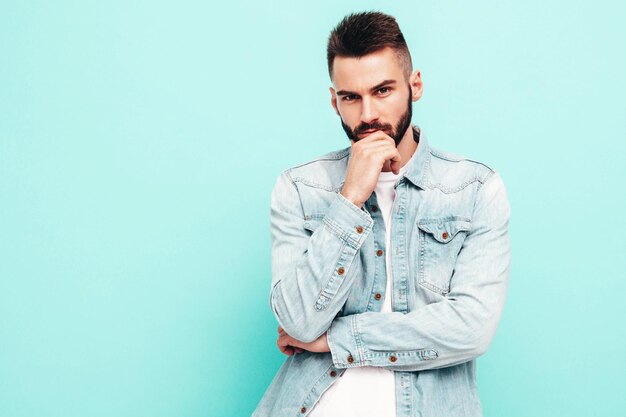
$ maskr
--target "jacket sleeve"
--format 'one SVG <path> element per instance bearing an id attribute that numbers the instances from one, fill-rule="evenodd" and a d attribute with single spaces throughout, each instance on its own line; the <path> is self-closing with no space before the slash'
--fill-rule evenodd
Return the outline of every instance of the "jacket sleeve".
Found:
<path id="1" fill-rule="evenodd" d="M 335 192 L 321 224 L 312 233 L 306 229 L 305 224 L 310 219 L 306 219 L 296 185 L 285 170 L 278 178 L 272 192 L 270 210 L 270 229 L 272 241 L 272 284 L 270 296 L 271 308 L 279 324 L 289 335 L 303 342 L 311 342 L 327 331 L 333 320 L 346 301 L 354 276 L 360 272 L 352 267 L 360 248 L 372 229 L 373 221 L 370 215 L 356 206 L 340 194 Z"/>
<path id="2" fill-rule="evenodd" d="M 508 228 L 510 208 L 503 183 L 498 173 L 492 173 L 479 190 L 475 204 L 471 230 L 468 234 L 458 255 L 451 281 L 449 295 L 439 301 L 407 313 L 397 312 L 386 313 L 368 312 L 335 318 L 329 330 L 327 336 L 334 364 L 338 368 L 365 366 L 377 366 L 399 371 L 416 371 L 455 365 L 474 359 L 486 351 L 494 335 L 503 307 L 507 290 L 511 256 Z"/>

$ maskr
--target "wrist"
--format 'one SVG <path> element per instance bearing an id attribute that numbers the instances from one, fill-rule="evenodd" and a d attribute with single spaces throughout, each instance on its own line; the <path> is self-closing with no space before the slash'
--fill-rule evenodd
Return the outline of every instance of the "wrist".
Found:
<path id="1" fill-rule="evenodd" d="M 365 202 L 360 199 L 348 191 L 342 189 L 340 193 L 343 197 L 349 201 L 357 207 L 361 208 Z"/>

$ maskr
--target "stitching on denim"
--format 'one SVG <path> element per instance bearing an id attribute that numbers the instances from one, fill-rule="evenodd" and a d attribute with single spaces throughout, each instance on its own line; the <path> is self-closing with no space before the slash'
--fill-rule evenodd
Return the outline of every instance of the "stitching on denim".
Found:
<path id="1" fill-rule="evenodd" d="M 374 221 L 373 220 L 369 214 L 362 209 L 358 209 L 350 203 L 343 197 L 342 196 L 338 196 L 339 201 L 345 206 L 355 213 L 365 222 L 369 224 Z"/>
<path id="2" fill-rule="evenodd" d="M 334 187 L 314 182 L 302 177 L 295 177 L 293 182 L 298 182 L 308 186 L 332 192 L 339 192 L 341 189 L 341 187 Z"/>
<path id="3" fill-rule="evenodd" d="M 322 382 L 330 378 L 329 371 L 335 366 L 331 365 L 317 380 L 307 395 L 304 401 L 300 402 L 301 406 L 306 407 L 308 411 L 312 410 L 314 406 L 319 400 L 327 389 L 328 389 L 332 386 L 334 382 L 328 385 L 320 394 L 317 399 L 318 400 L 313 400 L 313 394 L 316 389 L 322 384 Z M 301 416 L 302 414 L 299 409 L 294 416 Z M 338 376 L 333 379 L 338 381 Z"/>
<path id="4" fill-rule="evenodd" d="M 425 232 L 418 228 L 418 234 L 419 256 L 420 257 L 419 264 L 419 283 L 425 282 L 425 275 L 424 271 L 425 267 L 424 263 L 425 257 Z"/>
<path id="5" fill-rule="evenodd" d="M 429 150 L 429 155 L 450 162 L 459 162 L 466 161 L 484 166 L 488 170 L 486 174 L 482 175 L 475 175 L 459 185 L 455 187 L 447 187 L 440 183 L 435 183 L 429 180 L 426 180 L 426 173 L 430 167 L 431 163 L 431 157 L 427 158 L 424 168 L 424 172 L 421 179 L 425 187 L 432 189 L 437 189 L 446 194 L 449 194 L 460 191 L 472 184 L 476 182 L 479 182 L 478 190 L 482 186 L 487 179 L 493 174 L 494 170 L 483 163 L 462 157 L 464 158 L 457 160 L 448 158 L 440 151 L 431 147 Z"/>
<path id="6" fill-rule="evenodd" d="M 418 284 L 423 287 L 440 295 L 445 295 L 449 293 L 449 288 L 447 289 L 441 288 L 433 284 L 426 279 L 425 270 L 425 263 L 426 241 L 426 232 L 418 228 L 418 232 L 419 256 L 419 277 Z"/>
<path id="7" fill-rule="evenodd" d="M 331 152 L 320 156 L 312 160 L 292 167 L 287 170 L 289 171 L 294 170 L 298 168 L 306 166 L 316 162 L 325 161 L 337 161 L 342 159 L 346 157 L 350 154 L 351 147 L 346 147 L 346 148 Z"/>
<path id="8" fill-rule="evenodd" d="M 371 220 L 366 217 L 367 224 L 363 228 L 363 232 L 360 237 L 355 239 L 354 234 L 347 232 L 337 223 L 326 216 L 323 221 L 330 229 L 334 231 L 337 236 L 346 241 L 355 249 L 358 249 L 367 234 L 371 229 Z M 367 216 L 364 211 L 362 216 Z"/>
<path id="9" fill-rule="evenodd" d="M 336 359 L 340 366 L 342 366 L 345 364 L 334 354 L 337 350 L 337 348 L 333 340 L 334 336 L 333 328 L 333 324 L 331 321 L 331 324 L 327 331 L 327 341 L 329 345 L 331 355 L 331 359 L 334 365 Z"/>
<path id="10" fill-rule="evenodd" d="M 496 175 L 496 171 L 493 171 L 486 175 L 484 180 L 477 189 L 477 193 L 487 181 L 488 180 L 494 176 L 495 173 Z"/>
<path id="11" fill-rule="evenodd" d="M 322 287 L 318 300 L 316 300 L 315 307 L 317 311 L 324 310 L 336 295 L 341 284 L 341 281 L 337 286 L 337 288 L 333 291 L 330 290 L 331 285 L 332 287 L 336 281 L 341 280 L 337 274 L 337 269 L 340 267 L 345 267 L 343 282 L 346 280 L 352 264 L 349 260 L 350 256 L 345 249 L 347 245 L 344 241 L 341 248 L 338 253 L 338 257 L 332 265 L 334 265 L 332 272 Z M 322 300 L 322 298 L 326 298 L 326 300 Z"/>
<path id="12" fill-rule="evenodd" d="M 445 194 L 451 194 L 460 191 L 464 189 L 468 186 L 476 182 L 482 183 L 481 178 L 477 176 L 475 176 L 462 183 L 456 187 L 447 187 L 440 183 L 433 183 L 429 182 L 424 185 L 431 189 L 435 189 L 439 190 Z"/>
<path id="13" fill-rule="evenodd" d="M 399 358 L 410 358 L 414 357 L 418 358 L 423 361 L 428 360 L 433 360 L 438 358 L 438 350 L 431 348 L 425 348 L 421 349 L 409 350 L 404 351 L 400 350 L 388 351 L 382 352 L 378 351 L 370 352 L 365 355 L 365 358 L 369 360 L 384 358 L 388 358 L 393 355 Z"/>
<path id="14" fill-rule="evenodd" d="M 351 147 L 346 148 L 338 151 L 323 155 L 318 158 L 290 168 L 284 171 L 294 183 L 297 182 L 316 188 L 337 192 L 341 190 L 341 186 L 335 187 L 315 182 L 299 175 L 293 171 L 295 170 L 317 162 L 325 162 L 323 161 L 335 162 L 343 159 L 349 156 Z"/>
<path id="15" fill-rule="evenodd" d="M 361 336 L 358 330 L 357 319 L 357 315 L 353 315 L 351 320 L 353 335 L 354 335 L 356 348 L 359 359 L 359 361 L 354 361 L 361 365 L 365 364 L 365 352 L 362 341 Z"/>
<path id="16" fill-rule="evenodd" d="M 453 221 L 458 221 L 471 222 L 470 218 L 459 216 L 449 216 L 441 218 L 425 219 L 418 219 L 418 225 L 425 224 L 430 224 L 435 223 L 440 224 Z"/>
<path id="17" fill-rule="evenodd" d="M 323 223 L 325 225 L 338 237 L 343 240 L 351 240 L 350 237 L 347 237 L 342 228 L 336 224 L 336 223 L 328 218 L 324 218 Z M 352 247 L 353 246 L 351 241 L 347 243 L 350 243 Z"/>
<path id="18" fill-rule="evenodd" d="M 442 245 L 446 245 L 454 241 L 457 235 L 461 233 L 468 232 L 471 230 L 471 221 L 467 220 L 446 220 L 438 221 L 435 219 L 432 220 L 426 219 L 426 221 L 418 220 L 417 225 L 418 229 L 429 235 L 433 239 Z M 433 224 L 442 225 L 443 230 L 449 232 L 449 238 L 446 240 L 441 240 L 440 236 L 438 233 L 439 230 L 435 231 L 430 230 L 427 226 Z"/>
<path id="19" fill-rule="evenodd" d="M 439 287 L 424 279 L 421 279 L 419 283 L 422 286 L 441 295 L 445 295 L 449 293 L 449 289 L 444 289 Z"/>
<path id="20" fill-rule="evenodd" d="M 451 162 L 460 162 L 465 161 L 470 162 L 481 165 L 488 169 L 488 170 L 493 171 L 493 169 L 487 165 L 479 161 L 474 160 L 461 155 L 456 155 L 458 158 L 453 158 L 455 155 L 453 155 L 449 152 L 446 152 L 436 148 L 431 147 L 430 150 L 432 155 L 441 159 Z"/>

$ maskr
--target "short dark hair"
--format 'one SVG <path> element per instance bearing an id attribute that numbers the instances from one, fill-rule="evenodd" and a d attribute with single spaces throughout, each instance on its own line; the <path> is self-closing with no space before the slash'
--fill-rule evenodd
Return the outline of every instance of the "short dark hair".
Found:
<path id="1" fill-rule="evenodd" d="M 347 15 L 330 33 L 327 46 L 327 55 L 329 75 L 332 81 L 333 66 L 335 57 L 361 57 L 387 47 L 393 49 L 404 68 L 407 79 L 412 70 L 411 56 L 404 37 L 394 17 L 380 12 L 361 12 Z"/>

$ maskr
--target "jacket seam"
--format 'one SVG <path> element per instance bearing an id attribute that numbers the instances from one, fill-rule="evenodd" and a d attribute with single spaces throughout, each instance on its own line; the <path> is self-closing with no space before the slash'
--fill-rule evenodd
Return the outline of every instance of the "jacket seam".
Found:
<path id="1" fill-rule="evenodd" d="M 329 161 L 338 161 L 348 156 L 350 152 L 350 148 L 347 148 L 340 150 L 326 154 L 307 162 L 288 168 L 286 171 L 290 171 L 299 168 L 318 162 Z"/>
<path id="2" fill-rule="evenodd" d="M 341 187 L 334 187 L 322 184 L 317 183 L 309 180 L 307 178 L 301 177 L 296 177 L 292 180 L 295 182 L 293 183 L 298 182 L 308 186 L 313 187 L 317 189 L 322 189 L 327 191 L 336 192 L 340 191 Z"/>

